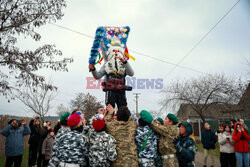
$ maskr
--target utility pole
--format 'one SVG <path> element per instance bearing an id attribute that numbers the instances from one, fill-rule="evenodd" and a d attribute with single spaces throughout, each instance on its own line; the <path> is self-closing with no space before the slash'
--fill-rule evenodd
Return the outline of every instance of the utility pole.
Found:
<path id="1" fill-rule="evenodd" d="M 136 103 L 136 116 L 138 117 L 139 116 L 138 109 L 138 101 L 139 95 L 142 93 L 132 93 L 135 95 Z"/>

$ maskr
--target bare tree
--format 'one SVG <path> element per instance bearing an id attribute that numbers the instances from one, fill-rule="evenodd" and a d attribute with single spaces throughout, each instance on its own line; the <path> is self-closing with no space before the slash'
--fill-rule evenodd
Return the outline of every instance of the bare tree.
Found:
<path id="1" fill-rule="evenodd" d="M 62 104 L 60 104 L 57 108 L 57 112 L 58 116 L 59 116 L 67 112 L 70 112 L 68 107 L 67 107 Z"/>
<path id="2" fill-rule="evenodd" d="M 78 109 L 82 111 L 85 115 L 86 119 L 88 119 L 90 118 L 97 112 L 98 108 L 103 107 L 100 101 L 98 101 L 96 97 L 88 93 L 86 94 L 82 93 L 78 93 L 75 99 L 71 100 L 70 105 L 72 109 Z"/>
<path id="3" fill-rule="evenodd" d="M 31 85 L 34 89 L 38 86 L 45 89 L 55 89 L 55 87 L 51 85 L 46 85 L 44 76 L 41 76 L 36 73 L 39 69 L 47 68 L 52 70 L 67 71 L 67 64 L 74 60 L 70 58 L 63 58 L 57 57 L 62 55 L 62 51 L 55 49 L 55 45 L 50 45 L 46 44 L 34 50 L 20 50 L 16 45 L 18 36 L 30 37 L 36 41 L 41 40 L 41 35 L 35 31 L 35 29 L 50 22 L 54 22 L 63 17 L 62 8 L 66 7 L 66 3 L 65 0 L 39 0 L 35 1 L 31 0 L 1 0 L 0 3 L 0 69 L 1 67 L 0 76 L 0 93 L 4 96 L 8 98 L 12 95 L 13 91 L 18 89 L 23 86 Z"/>
<path id="4" fill-rule="evenodd" d="M 45 88 L 33 89 L 30 85 L 23 90 L 24 91 L 19 91 L 19 92 L 15 97 L 21 101 L 24 105 L 28 107 L 29 110 L 40 116 L 42 120 L 44 120 L 44 116 L 49 112 L 52 107 L 52 102 L 56 96 L 56 92 L 47 88 Z"/>
<path id="5" fill-rule="evenodd" d="M 195 112 L 199 115 L 204 123 L 205 119 L 204 113 L 213 105 L 218 104 L 237 104 L 239 101 L 246 87 L 246 85 L 240 79 L 230 78 L 223 75 L 216 74 L 214 75 L 208 75 L 199 77 L 184 81 L 178 81 L 178 80 L 174 82 L 169 86 L 162 90 L 163 95 L 165 96 L 161 103 L 163 108 L 170 108 L 174 109 L 182 103 L 190 104 Z"/>

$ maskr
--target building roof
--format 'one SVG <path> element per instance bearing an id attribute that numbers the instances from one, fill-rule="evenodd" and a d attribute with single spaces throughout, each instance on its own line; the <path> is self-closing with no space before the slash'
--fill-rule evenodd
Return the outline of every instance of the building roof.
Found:
<path id="1" fill-rule="evenodd" d="M 205 117 L 205 118 L 218 119 L 236 119 L 241 118 L 246 119 L 250 119 L 250 83 L 249 83 L 247 88 L 241 98 L 238 104 L 228 104 L 230 105 L 222 104 L 216 104 L 212 105 L 203 113 Z M 195 110 L 193 109 L 191 104 L 181 104 L 181 105 L 178 112 L 177 113 L 177 117 L 184 119 L 193 118 L 199 118 L 199 116 Z M 200 104 L 200 107 L 202 107 L 202 104 Z"/>
<path id="2" fill-rule="evenodd" d="M 241 113 L 241 108 L 238 107 L 238 105 L 233 105 L 217 104 L 213 104 L 215 105 L 211 105 L 203 114 L 205 118 L 214 119 L 229 119 L 241 117 L 240 115 Z M 191 104 L 181 104 L 179 111 L 177 113 L 177 117 L 185 119 L 189 118 L 199 118 L 199 116 L 197 112 L 193 109 Z M 200 105 L 201 107 L 203 106 L 201 105 Z"/>

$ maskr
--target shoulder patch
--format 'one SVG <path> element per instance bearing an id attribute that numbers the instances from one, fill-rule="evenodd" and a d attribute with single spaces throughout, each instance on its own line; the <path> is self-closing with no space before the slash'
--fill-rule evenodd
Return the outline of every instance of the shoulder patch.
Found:
<path id="1" fill-rule="evenodd" d="M 88 141 L 89 141 L 91 140 L 87 137 L 83 135 L 81 136 L 86 139 Z"/>

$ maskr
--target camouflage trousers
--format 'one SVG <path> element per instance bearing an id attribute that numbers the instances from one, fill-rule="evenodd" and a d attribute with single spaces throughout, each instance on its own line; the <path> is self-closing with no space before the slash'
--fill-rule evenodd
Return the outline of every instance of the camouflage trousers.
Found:
<path id="1" fill-rule="evenodd" d="M 123 160 L 117 159 L 116 161 L 112 162 L 112 165 L 110 166 L 115 167 L 138 167 L 138 160 L 134 159 L 130 159 L 125 157 L 126 158 L 121 159 Z"/>
<path id="2" fill-rule="evenodd" d="M 164 159 L 163 157 L 163 167 L 179 167 L 178 160 L 176 156 L 172 158 L 170 158 Z"/>
<path id="3" fill-rule="evenodd" d="M 139 163 L 139 167 L 155 167 L 155 164 L 154 159 L 140 158 L 138 159 Z"/>

